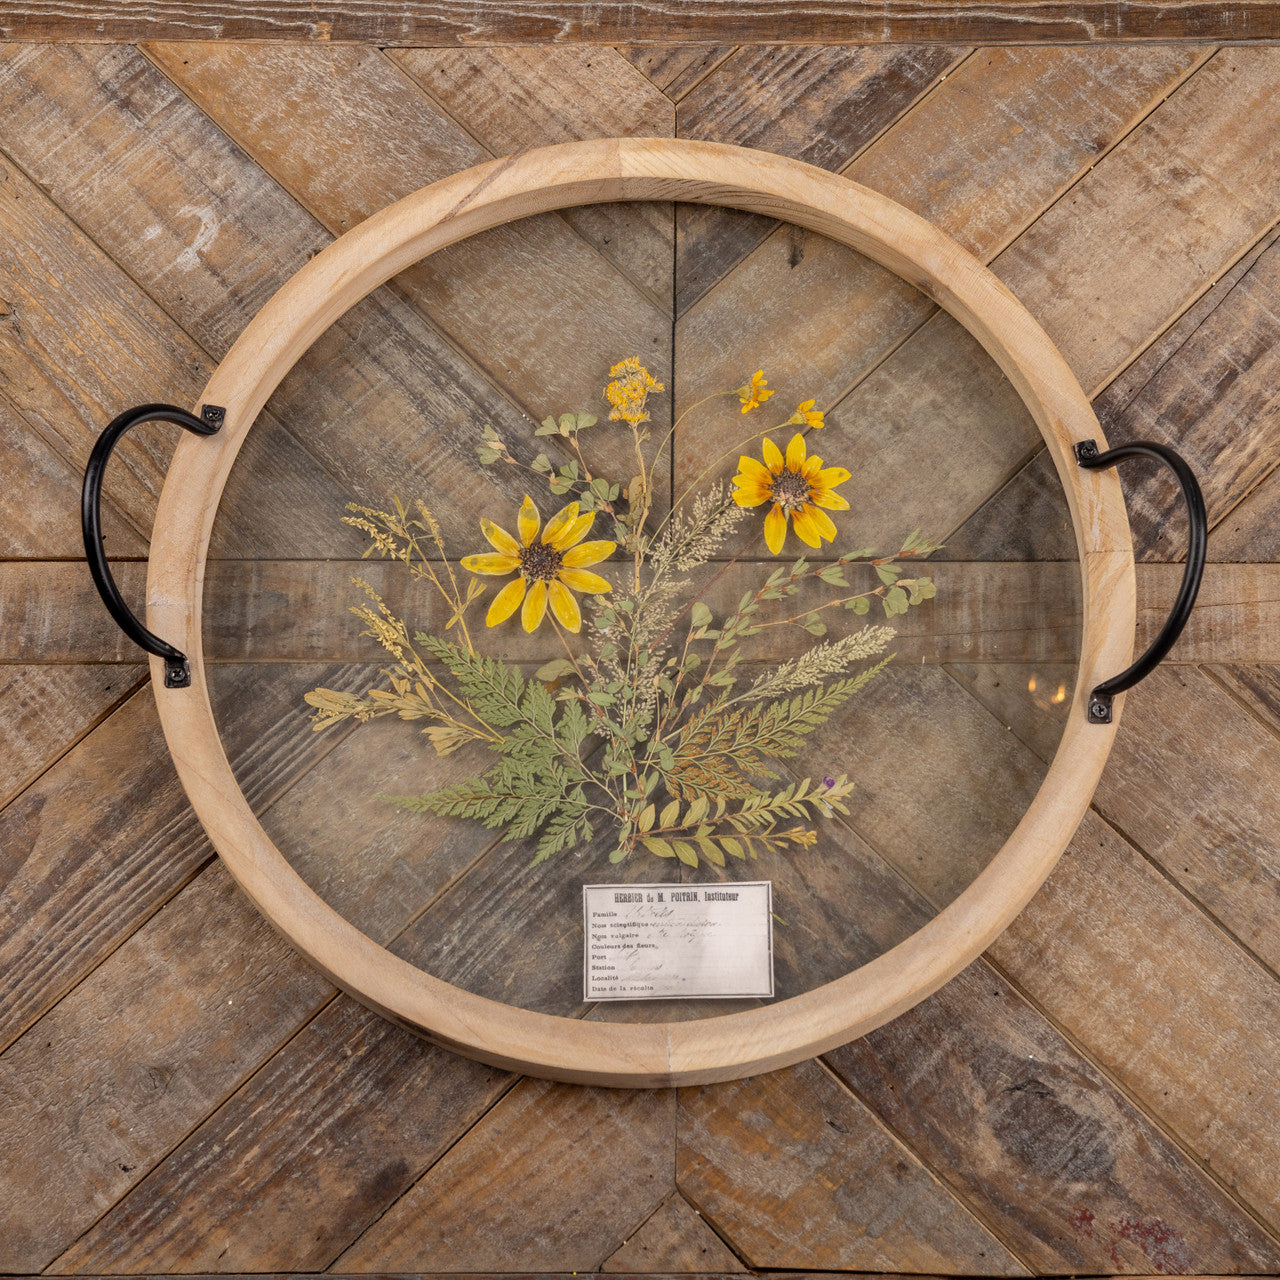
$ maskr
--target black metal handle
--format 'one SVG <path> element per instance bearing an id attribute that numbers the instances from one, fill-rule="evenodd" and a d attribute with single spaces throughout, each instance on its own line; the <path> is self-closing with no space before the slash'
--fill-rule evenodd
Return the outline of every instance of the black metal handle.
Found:
<path id="1" fill-rule="evenodd" d="M 1207 514 L 1200 486 L 1186 461 L 1174 450 L 1158 442 L 1138 441 L 1101 452 L 1093 439 L 1075 445 L 1076 458 L 1081 466 L 1090 469 L 1106 468 L 1131 457 L 1155 458 L 1167 466 L 1179 482 L 1186 502 L 1189 525 L 1188 553 L 1181 587 L 1168 618 L 1151 645 L 1130 667 L 1115 677 L 1098 685 L 1090 694 L 1088 716 L 1090 723 L 1111 723 L 1113 696 L 1134 686 L 1148 675 L 1167 655 L 1188 621 L 1198 593 L 1206 559 L 1208 530 Z"/>
<path id="2" fill-rule="evenodd" d="M 190 668 L 185 655 L 146 628 L 129 609 L 120 593 L 109 568 L 103 545 L 101 521 L 101 494 L 107 463 L 118 441 L 132 428 L 147 422 L 162 421 L 175 423 L 196 434 L 212 435 L 222 428 L 226 409 L 210 405 L 202 406 L 199 418 L 177 407 L 163 404 L 144 404 L 120 414 L 101 433 L 91 453 L 86 469 L 82 491 L 82 526 L 86 556 L 95 585 L 110 614 L 128 637 L 146 651 L 162 658 L 165 664 L 165 687 L 184 688 L 190 685 Z"/>

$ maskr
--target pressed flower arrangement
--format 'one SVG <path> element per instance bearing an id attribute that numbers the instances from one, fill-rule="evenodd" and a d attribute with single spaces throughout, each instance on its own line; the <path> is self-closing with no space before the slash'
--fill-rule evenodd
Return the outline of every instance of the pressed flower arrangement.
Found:
<path id="1" fill-rule="evenodd" d="M 865 621 L 838 639 L 828 639 L 824 611 L 838 608 L 865 619 L 876 599 L 889 620 L 934 595 L 932 579 L 903 577 L 900 562 L 938 549 L 916 532 L 890 557 L 865 549 L 781 564 L 718 618 L 704 597 L 760 536 L 774 558 L 783 553 L 789 533 L 814 551 L 838 537 L 832 514 L 851 509 L 841 489 L 851 472 L 809 453 L 805 433 L 823 429 L 824 415 L 807 399 L 779 426 L 756 433 L 710 464 L 661 517 L 654 516 L 654 477 L 661 455 L 694 404 L 651 449 L 649 399 L 665 388 L 633 357 L 613 366 L 605 389 L 610 421 L 626 424 L 637 470 L 625 484 L 589 467 L 581 439 L 599 420 L 588 413 L 546 418 L 534 435 L 555 439 L 564 459 L 540 453 L 528 469 L 561 505 L 546 521 L 528 493 L 515 514 L 515 534 L 486 517 L 478 528 L 490 549 L 450 560 L 439 524 L 424 504 L 393 501 L 390 512 L 351 504 L 346 521 L 369 536 L 368 554 L 397 560 L 440 595 L 449 607 L 443 635 L 414 632 L 359 578 L 370 602 L 352 609 L 393 660 L 385 686 L 357 695 L 319 687 L 306 695 L 315 728 L 390 715 L 417 722 L 440 756 L 476 740 L 498 757 L 486 772 L 444 789 L 390 800 L 406 809 L 475 820 L 511 839 L 536 838 L 536 863 L 612 830 L 614 863 L 639 850 L 697 867 L 815 843 L 817 820 L 847 808 L 854 785 L 846 775 L 785 779 L 779 765 L 889 663 L 894 627 Z M 549 623 L 565 652 L 530 675 L 484 651 L 468 619 L 491 579 L 507 578 L 486 605 L 485 626 L 517 625 L 531 634 Z M 776 625 L 799 628 L 806 644 L 794 657 L 755 671 L 742 642 Z M 820 582 L 832 597 L 791 617 L 766 620 L 761 608 Z M 720 394 L 738 399 L 742 415 L 760 409 L 774 394 L 760 370 L 745 385 Z M 492 428 L 486 428 L 478 457 L 483 465 L 524 466 Z M 746 547 L 711 574 L 712 560 L 762 507 L 763 519 Z M 724 459 L 758 441 L 760 458 L 742 452 L 733 482 L 698 487 Z M 848 575 L 862 567 L 874 580 L 855 590 Z M 797 427 L 783 451 L 768 432 Z"/>

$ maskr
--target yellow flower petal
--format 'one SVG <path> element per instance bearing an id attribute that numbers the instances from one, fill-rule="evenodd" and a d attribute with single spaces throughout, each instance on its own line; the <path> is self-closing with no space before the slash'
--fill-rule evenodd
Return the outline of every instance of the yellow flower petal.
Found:
<path id="1" fill-rule="evenodd" d="M 521 619 L 524 630 L 530 633 L 536 630 L 545 615 L 548 595 L 546 581 L 538 580 L 530 588 L 523 602 Z"/>
<path id="2" fill-rule="evenodd" d="M 818 507 L 836 511 L 849 510 L 850 503 L 842 496 L 829 489 L 816 486 L 811 489 L 811 501 Z"/>
<path id="3" fill-rule="evenodd" d="M 837 532 L 835 524 L 825 512 L 815 505 L 807 505 L 802 509 L 802 514 L 813 522 L 820 535 L 828 541 L 833 541 Z"/>
<path id="4" fill-rule="evenodd" d="M 481 519 L 481 525 L 482 531 L 485 537 L 498 552 L 509 555 L 517 555 L 520 549 L 520 544 L 512 536 L 489 520 Z"/>
<path id="5" fill-rule="evenodd" d="M 807 506 L 793 515 L 792 525 L 797 536 L 810 547 L 816 548 L 820 546 L 821 540 L 821 534 L 818 526 L 812 515 L 818 509 Z"/>
<path id="6" fill-rule="evenodd" d="M 851 474 L 848 470 L 842 467 L 829 467 L 820 471 L 813 478 L 817 486 L 822 488 L 831 489 L 849 479 Z"/>
<path id="7" fill-rule="evenodd" d="M 552 580 L 547 585 L 547 593 L 550 606 L 556 618 L 567 630 L 575 633 L 579 632 L 581 625 L 581 613 L 578 603 L 567 587 L 557 580 Z"/>
<path id="8" fill-rule="evenodd" d="M 776 476 L 783 470 L 783 455 L 771 438 L 766 436 L 762 442 L 762 456 L 769 471 Z"/>
<path id="9" fill-rule="evenodd" d="M 541 541 L 545 545 L 555 545 L 555 538 L 579 516 L 579 504 L 575 501 L 565 506 L 549 520 L 543 532 Z"/>
<path id="10" fill-rule="evenodd" d="M 518 516 L 518 530 L 521 541 L 526 547 L 532 544 L 533 539 L 537 535 L 541 522 L 539 513 L 531 498 L 526 494 Z"/>
<path id="11" fill-rule="evenodd" d="M 565 566 L 578 568 L 590 566 L 605 560 L 614 553 L 617 544 L 613 541 L 599 540 L 600 541 L 583 542 L 564 553 L 563 562 Z"/>
<path id="12" fill-rule="evenodd" d="M 767 467 L 758 460 L 742 454 L 739 460 L 739 469 L 742 477 L 755 477 L 766 482 L 772 474 Z"/>
<path id="13" fill-rule="evenodd" d="M 549 543 L 556 550 L 565 551 L 579 542 L 590 530 L 595 518 L 595 512 L 586 512 L 579 516 L 560 531 L 554 540 Z"/>
<path id="14" fill-rule="evenodd" d="M 577 591 L 590 594 L 598 594 L 611 591 L 611 584 L 604 578 L 583 568 L 566 567 L 561 569 L 558 576 L 560 581 L 569 587 Z"/>
<path id="15" fill-rule="evenodd" d="M 462 568 L 474 573 L 492 575 L 504 575 L 515 571 L 519 564 L 519 560 L 517 554 L 493 553 L 484 553 L 463 557 L 461 561 Z"/>
<path id="16" fill-rule="evenodd" d="M 507 584 L 493 599 L 486 616 L 486 626 L 493 627 L 508 619 L 515 611 L 525 596 L 526 582 L 522 576 Z"/>
<path id="17" fill-rule="evenodd" d="M 786 516 L 780 505 L 775 503 L 772 509 L 766 517 L 764 524 L 764 532 L 766 543 L 771 553 L 775 555 L 780 553 L 784 544 L 786 532 Z"/>
<path id="18" fill-rule="evenodd" d="M 738 475 L 734 480 L 736 489 L 733 495 L 736 504 L 743 507 L 752 507 L 760 505 L 772 497 L 772 476 L 765 482 L 757 481 L 754 477 L 748 478 Z"/>
<path id="19" fill-rule="evenodd" d="M 792 438 L 786 450 L 785 461 L 787 469 L 799 472 L 806 458 L 806 447 L 803 435 L 796 433 Z"/>
<path id="20" fill-rule="evenodd" d="M 820 456 L 810 454 L 800 468 L 800 472 L 806 479 L 813 480 L 822 469 L 822 460 Z"/>

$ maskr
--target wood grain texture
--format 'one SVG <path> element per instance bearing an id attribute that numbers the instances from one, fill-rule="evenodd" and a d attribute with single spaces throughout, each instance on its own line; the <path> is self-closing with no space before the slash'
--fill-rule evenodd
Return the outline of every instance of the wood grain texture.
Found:
<path id="1" fill-rule="evenodd" d="M 1280 1134 L 1276 1105 L 1280 1092 L 1275 1081 L 1280 993 L 1274 978 L 1238 949 L 1149 863 L 1106 824 L 1090 815 L 1055 876 L 1032 908 L 992 950 L 993 959 L 1061 1026 L 1126 1087 L 1159 1122 L 1196 1150 L 1218 1181 L 1252 1208 L 1274 1231 L 1280 1219 L 1274 1170 Z M 1171 968 L 1164 940 L 1176 936 L 1179 963 Z M 1116 1232 L 1110 1223 L 1093 1225 L 1097 1230 Z"/>
<path id="2" fill-rule="evenodd" d="M 641 45 L 620 47 L 618 51 L 673 101 L 677 102 L 699 82 L 709 74 L 734 51 L 735 45 Z"/>
<path id="3" fill-rule="evenodd" d="M 583 0 L 492 0 L 425 5 L 418 0 L 364 0 L 359 6 L 321 6 L 290 0 L 234 4 L 206 0 L 142 14 L 119 0 L 93 6 L 74 0 L 53 11 L 30 3 L 8 7 L 0 34 L 10 40 L 177 40 L 192 39 L 339 41 L 442 46 L 570 41 L 612 44 L 723 41 L 727 35 L 751 43 L 921 41 L 1000 43 L 1162 40 L 1280 40 L 1280 26 L 1271 7 L 1259 0 L 1214 4 L 1201 0 L 1171 8 L 1154 0 L 1135 0 L 1122 9 L 1094 0 L 1064 6 L 1039 0 L 977 5 L 960 0 L 909 0 L 889 13 L 865 0 L 813 0 L 781 13 L 766 0 L 697 0 L 646 0 L 642 3 L 587 3 Z"/>
<path id="4" fill-rule="evenodd" d="M 127 1066 L 107 1068 L 114 1032 L 98 1016 L 103 1008 L 130 1008 L 138 1000 L 169 1029 L 162 1060 L 182 1088 L 170 1090 L 151 1118 L 163 1131 L 134 1122 L 132 1095 L 123 1091 L 111 1114 L 134 1135 L 129 1168 L 100 1167 L 94 1144 L 80 1145 L 78 1110 L 66 1109 L 59 1124 L 45 1124 L 43 1151 L 67 1151 L 69 1166 L 59 1184 L 63 1211 L 51 1215 L 37 1185 L 28 1212 L 46 1220 L 40 1246 L 57 1254 L 76 1241 L 60 1268 L 223 1266 L 273 1253 L 283 1267 L 304 1270 L 322 1267 L 494 1097 L 494 1073 L 458 1073 L 451 1055 L 430 1054 L 419 1041 L 352 1004 L 328 1005 L 334 991 L 260 926 L 219 863 L 214 863 L 56 1009 L 77 1052 L 57 1073 L 74 1082 L 78 1071 L 93 1071 L 99 1087 L 116 1085 Z M 329 744 L 309 731 L 298 707 L 287 725 L 292 738 L 314 750 L 333 748 L 287 791 L 257 795 L 267 824 L 291 831 L 294 863 L 309 882 L 373 936 L 388 941 L 493 841 L 490 833 L 451 822 L 417 825 L 370 794 L 369 778 L 392 791 L 412 789 L 421 764 L 416 743 L 387 722 Z M 199 1000 L 197 1023 L 184 984 L 138 986 L 137 968 L 157 965 L 183 934 L 192 938 L 183 966 L 214 971 L 229 951 L 255 991 L 293 994 L 243 1005 Z M 346 1153 L 346 1213 L 318 1233 L 305 1206 L 315 1184 L 295 1176 L 332 1145 Z M 229 738 L 255 728 L 256 714 L 228 670 L 218 683 L 224 726 Z M 77 1241 L 87 1223 L 77 1215 L 89 1189 L 105 1178 L 122 1205 Z M 212 1076 L 203 1072 L 209 1041 L 237 1045 L 236 1026 L 252 1016 L 256 1039 Z M 291 1093 L 309 1100 L 282 1112 L 270 1141 L 246 1118 L 275 1108 L 285 1080 Z M 459 780 L 478 765 L 473 752 L 450 757 L 441 781 Z M 394 1134 L 403 1145 L 400 1183 L 384 1174 Z M 377 1085 L 366 1077 L 374 1042 L 387 1055 Z M 237 911 L 211 909 L 206 899 L 235 892 Z M 203 1204 L 204 1179 L 232 1174 Z M 419 1091 L 424 1072 L 435 1072 L 441 1093 Z M 189 1133 L 191 1137 L 149 1178 L 151 1167 Z M 323 808 L 334 795 L 343 795 L 340 821 Z M 281 667 L 256 672 L 259 682 L 279 681 Z M 374 1124 L 370 1097 L 385 1111 L 386 1124 Z M 207 1228 L 224 1221 L 235 1243 Z M 411 1088 L 422 1110 L 405 1110 Z M 19 1044 L 42 1034 L 43 1020 Z M 304 676 L 325 679 L 325 670 L 312 668 Z M 332 1072 L 334 1053 L 347 1071 Z"/>
<path id="5" fill-rule="evenodd" d="M 452 120 L 389 58 L 372 49 L 220 44 L 148 47 L 150 55 L 250 156 L 334 234 L 340 234 L 397 199 L 489 155 Z M 670 322 L 667 314 L 558 217 L 550 214 L 465 239 L 403 272 L 393 286 L 538 421 L 551 412 L 595 410 L 601 403 L 602 373 L 623 353 L 643 356 L 661 377 L 669 373 Z M 275 89 L 282 81 L 290 84 L 291 111 L 275 110 Z M 622 64 L 640 87 L 653 92 L 632 69 Z M 474 454 L 469 451 L 465 470 L 475 473 Z M 459 468 L 448 483 L 459 484 L 465 472 Z M 336 76 L 344 86 L 342 94 L 332 92 Z"/>
<path id="6" fill-rule="evenodd" d="M 10 210 L 7 274 L 0 277 L 0 777 L 45 803 L 25 810 L 22 829 L 0 817 L 0 847 L 39 858 L 39 831 L 63 850 L 48 861 L 49 908 L 34 926 L 69 965 L 50 991 L 75 985 L 0 1057 L 0 1200 L 20 1223 L 27 1260 L 51 1273 L 263 1273 L 324 1268 L 425 1175 L 504 1095 L 510 1081 L 424 1044 L 321 984 L 305 999 L 296 981 L 315 982 L 209 866 L 139 926 L 131 872 L 93 859 L 105 839 L 110 857 L 151 844 L 187 863 L 177 809 L 149 784 L 116 797 L 107 775 L 145 733 L 105 738 L 96 756 L 79 754 L 134 704 L 112 711 L 116 683 L 137 657 L 103 616 L 77 564 L 75 422 L 86 439 L 135 389 L 194 396 L 185 353 L 210 367 L 281 279 L 332 234 L 155 66 L 127 49 L 0 47 L 0 170 L 33 181 L 26 222 Z M 831 1058 L 862 1109 L 1033 1270 L 1056 1274 L 1274 1273 L 1277 1224 L 1269 1171 L 1280 1163 L 1272 1103 L 1276 976 L 1234 931 L 1252 928 L 1265 941 L 1273 766 L 1265 744 L 1280 732 L 1280 484 L 1267 470 L 1271 226 L 1257 236 L 1270 196 L 1221 120 L 1235 110 L 1246 153 L 1276 100 L 1222 80 L 1138 150 L 1139 170 L 1096 187 L 1095 242 L 1136 222 L 1158 273 L 1194 280 L 1178 254 L 1190 243 L 1217 280 L 1190 303 L 1161 301 L 1166 284 L 1110 289 L 1105 251 L 1064 306 L 1087 344 L 1095 308 L 1127 337 L 1095 406 L 1105 426 L 1175 433 L 1194 449 L 1218 516 L 1210 551 L 1219 563 L 1148 728 L 1132 701 L 1118 741 L 1139 739 L 1102 850 L 1073 848 L 1023 920 L 1015 950 L 975 967 L 912 1012 Z M 1078 625 L 1068 600 L 1050 610 L 1054 578 L 1076 557 L 1059 481 L 991 368 L 934 320 L 869 381 L 821 452 L 857 459 L 859 519 L 892 516 L 892 488 L 931 487 L 929 516 L 951 496 L 936 478 L 960 453 L 977 461 L 954 479 L 976 513 L 950 536 L 933 628 L 911 636 L 912 657 L 970 659 L 941 669 L 979 700 L 939 702 L 938 743 L 985 750 L 970 716 L 1032 749 L 992 757 L 1033 779 L 1060 739 L 1075 667 L 1051 660 Z M 469 396 L 478 414 L 513 414 L 506 364 L 469 360 L 406 297 L 384 292 L 315 353 L 312 376 L 288 388 L 288 411 L 256 427 L 253 438 L 330 444 L 318 467 L 306 451 L 259 461 L 246 452 L 231 481 L 239 490 L 216 534 L 224 552 L 275 561 L 211 564 L 209 641 L 223 657 L 370 657 L 346 630 L 322 633 L 347 601 L 349 564 L 283 564 L 297 549 L 281 521 L 264 542 L 246 512 L 292 509 L 311 529 L 303 554 L 351 556 L 332 520 L 365 465 L 390 473 L 372 422 L 402 449 L 432 438 L 417 407 Z M 724 60 L 750 28 L 719 25 L 711 43 L 673 47 L 678 21 L 710 21 L 704 6 L 668 18 L 661 38 L 621 48 L 453 45 L 442 62 L 471 70 L 447 110 L 427 81 L 316 46 L 311 100 L 353 66 L 350 102 L 307 107 L 314 128 L 337 119 L 351 153 L 383 151 L 394 171 L 400 122 L 430 167 L 434 148 L 482 158 L 498 143 L 537 143 L 540 131 L 591 131 L 593 122 L 696 97 L 707 115 L 806 145 L 788 116 L 814 118 L 814 146 L 859 131 L 890 97 L 804 101 L 788 88 L 808 67 L 853 64 L 763 40 Z M 406 824 L 368 800 L 380 780 L 421 788 L 414 727 L 375 724 L 333 746 L 262 815 L 324 897 L 371 930 L 427 906 L 400 953 L 518 999 L 510 972 L 545 952 L 534 1002 L 585 1012 L 562 980 L 578 944 L 554 914 L 573 905 L 544 896 L 521 918 L 523 946 L 494 944 L 467 927 L 468 908 L 508 902 L 521 867 L 465 843 L 462 831 Z M 984 236 L 1024 199 L 1018 176 L 1063 166 L 1068 199 L 1196 84 L 1205 49 L 980 49 L 855 153 Z M 891 946 L 932 910 L 854 833 L 771 871 L 788 926 L 777 931 L 779 984 L 792 991 Z M 880 1230 L 840 1197 L 845 1166 L 796 1204 L 727 1196 L 726 1220 L 801 1267 Z M 704 1266 L 723 1225 L 675 1193 L 624 1223 L 602 1269 Z M 508 1251 L 567 1275 L 550 1195 L 544 1212 L 481 1142 L 449 1171 L 504 1217 Z M 730 1181 L 745 1159 L 772 1190 L 766 1153 L 789 1169 L 839 1111 L 789 1072 L 791 1122 L 751 1150 L 734 1135 L 751 1127 L 730 1105 L 724 1163 L 699 1176 Z M 577 1129 L 546 1129 L 538 1146 L 581 1198 L 609 1210 L 600 1188 L 616 1174 L 608 1159 L 585 1165 L 572 1151 Z M 108 511 L 112 551 L 144 556 L 152 511 L 121 462 L 120 501 Z M 210 671 L 224 731 L 252 732 L 253 689 L 219 661 Z M 1139 575 L 1139 641 L 1160 621 L 1179 569 L 1159 564 Z M 1155 554 L 1177 556 L 1180 517 L 1159 532 L 1159 491 L 1128 469 Z M 893 784 L 901 813 L 928 813 L 937 789 L 922 757 Z M 908 1202 L 891 1238 L 907 1250 L 934 1226 L 933 1197 Z M 944 787 L 934 816 L 943 845 L 972 813 Z M 910 847 L 896 846 L 891 805 L 861 816 L 908 867 Z M 770 302 L 744 290 L 722 341 Z M 146 340 L 124 355 L 114 334 L 120 313 Z M 118 563 L 130 600 L 141 601 L 143 565 Z M 953 91 L 963 69 L 991 92 L 975 99 Z M 812 12 L 787 11 L 796 39 L 812 33 Z M 1239 180 L 1262 216 L 1234 214 Z M 818 238 L 794 237 L 802 276 Z M 905 67 L 921 46 L 874 50 Z M 475 472 L 464 445 L 446 484 Z M 977 590 L 982 609 L 955 611 L 957 598 Z M 461 1254 L 427 1241 L 451 1272 Z M 877 16 L 893 30 L 919 10 Z M 65 296 L 87 287 L 87 316 Z M 922 845 L 935 835 L 927 819 L 912 827 Z M 963 379 L 963 394 L 947 398 L 945 376 Z M 339 27 L 368 17 L 363 8 L 338 15 Z M 1131 31 L 1135 9 L 1108 16 Z M 153 437 L 162 464 L 173 435 Z"/>
<path id="7" fill-rule="evenodd" d="M 390 57 L 495 157 L 536 146 L 594 137 L 631 136 L 671 136 L 675 131 L 674 105 L 617 52 L 608 48 L 545 47 L 460 50 L 398 50 Z M 620 202 L 565 210 L 560 216 L 646 293 L 664 313 L 670 313 L 673 243 L 673 209 L 668 204 Z M 565 84 L 590 85 L 590 93 L 565 93 Z"/>
<path id="8" fill-rule="evenodd" d="M 600 1268 L 606 1274 L 628 1273 L 719 1274 L 744 1272 L 747 1268 L 729 1249 L 700 1215 L 679 1193 L 674 1193 L 653 1214 Z"/>
<path id="9" fill-rule="evenodd" d="M 909 111 L 938 79 L 962 61 L 967 51 L 960 48 L 829 47 L 739 48 L 681 100 L 677 117 L 678 136 L 757 147 L 839 172 L 891 124 Z M 682 314 L 778 226 L 777 220 L 737 210 L 680 204 L 677 209 L 676 312 Z"/>
<path id="10" fill-rule="evenodd" d="M 212 852 L 166 761 L 151 693 L 142 688 L 0 812 L 0 868 L 6 904 L 0 943 L 0 1044 L 8 1045 L 153 914 L 212 857 Z M 297 731 L 305 722 L 299 709 L 300 692 L 326 670 L 313 668 L 288 678 L 241 671 L 238 691 L 245 712 L 228 731 L 228 746 L 254 799 L 274 794 L 334 745 Z M 342 672 L 329 669 L 326 676 L 342 680 Z"/>
<path id="11" fill-rule="evenodd" d="M 893 198 L 945 229 L 985 261 L 993 257 L 1162 101 L 1207 55 L 1203 49 L 1056 50 L 1044 48 L 975 54 L 843 172 Z M 830 411 L 878 365 L 882 384 L 902 384 L 899 405 L 910 406 L 917 397 L 935 409 L 947 386 L 930 380 L 926 369 L 938 356 L 922 354 L 907 340 L 935 311 L 930 300 L 897 277 L 829 239 L 786 227 L 765 240 L 730 276 L 681 316 L 677 329 L 677 355 L 684 373 L 677 409 L 686 407 L 712 391 L 737 385 L 761 363 L 773 366 L 781 394 L 793 402 L 810 397 Z M 994 453 L 1006 475 L 1023 460 L 1029 441 L 1021 435 L 1021 414 L 1006 421 L 993 414 L 972 455 L 975 468 Z M 832 412 L 832 426 L 823 437 L 825 456 L 866 447 L 877 437 L 863 423 L 865 400 Z M 696 420 L 680 433 L 681 466 L 706 451 L 710 429 Z M 898 436 L 915 427 L 917 458 L 941 446 L 928 432 L 935 413 L 924 413 L 896 428 Z M 952 365 L 972 359 L 962 343 Z M 1003 102 L 999 115 L 985 109 L 992 97 Z M 1063 114 L 1055 108 L 1064 98 L 1073 105 Z M 921 338 L 936 351 L 940 339 Z"/>
<path id="12" fill-rule="evenodd" d="M 1216 1268 L 1228 1272 L 1275 1269 L 1280 1263 L 1280 1244 L 1217 1185 L 1083 1054 L 987 964 L 978 964 L 905 1016 L 826 1058 L 842 1079 L 968 1203 L 976 1206 L 996 1233 L 1038 1274 L 1161 1270 L 1176 1274 Z"/>
<path id="13" fill-rule="evenodd" d="M 1024 1275 L 1025 1267 L 981 1223 L 962 1208 L 904 1146 L 899 1145 L 872 1114 L 815 1062 L 733 1084 L 680 1091 L 677 1179 L 681 1192 L 706 1216 L 711 1217 L 736 1253 L 753 1267 L 792 1268 L 802 1253 L 809 1262 L 831 1270 L 889 1270 L 969 1275 Z"/>
<path id="14" fill-rule="evenodd" d="M 536 1271 L 567 1262 L 583 1271 L 595 1271 L 672 1190 L 675 1095 L 670 1091 L 632 1091 L 625 1094 L 524 1080 L 334 1263 L 337 1269 L 428 1271 Z M 574 1175 L 581 1163 L 625 1171 L 622 1176 L 585 1185 Z M 570 1149 L 555 1140 L 566 1131 L 577 1135 Z"/>
<path id="15" fill-rule="evenodd" d="M 5 805 L 60 756 L 72 748 L 105 717 L 135 693 L 148 676 L 141 662 L 124 666 L 21 664 L 0 665 L 0 808 Z"/>

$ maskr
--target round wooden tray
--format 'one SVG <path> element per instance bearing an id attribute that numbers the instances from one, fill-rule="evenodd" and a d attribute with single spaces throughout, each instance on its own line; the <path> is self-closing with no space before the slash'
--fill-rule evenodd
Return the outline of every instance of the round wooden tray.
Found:
<path id="1" fill-rule="evenodd" d="M 153 657 L 153 683 L 166 740 L 194 809 L 233 875 L 267 918 L 338 985 L 385 1016 L 451 1049 L 495 1065 L 565 1081 L 644 1087 L 729 1080 L 799 1062 L 874 1029 L 937 990 L 993 941 L 1042 884 L 1075 831 L 1091 799 L 1117 726 L 1087 722 L 1088 692 L 1131 660 L 1135 618 L 1135 585 L 1129 528 L 1119 483 L 1112 472 L 1081 470 L 1072 451 L 1075 441 L 1103 438 L 1088 402 L 1063 358 L 1036 322 L 992 273 L 935 227 L 883 196 L 823 170 L 774 155 L 731 146 L 669 139 L 610 139 L 549 147 L 490 162 L 433 184 L 393 204 L 337 240 L 291 279 L 246 328 L 211 378 L 201 399 L 226 408 L 226 425 L 217 436 L 184 438 L 178 446 L 159 502 L 148 573 L 148 625 L 189 655 L 193 680 L 187 689 L 164 688 L 162 660 Z M 531 1012 L 477 996 L 434 978 L 373 942 L 312 891 L 268 837 L 233 777 L 211 710 L 202 650 L 202 590 L 210 536 L 223 488 L 246 434 L 282 378 L 329 325 L 387 279 L 438 249 L 504 222 L 566 207 L 618 200 L 678 201 L 730 206 L 803 226 L 850 246 L 902 277 L 949 312 L 975 336 L 1020 393 L 1041 432 L 1068 497 L 1080 557 L 1084 627 L 1074 697 L 1057 752 L 1038 793 L 1006 843 L 966 890 L 909 938 L 842 978 L 773 1005 L 710 1019 L 650 1024 L 600 1023 Z"/>

